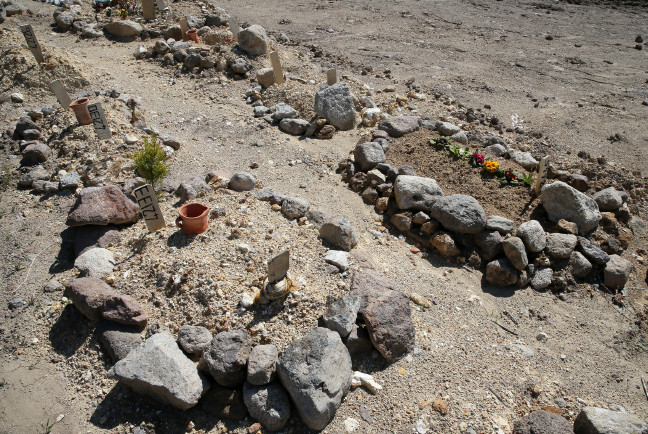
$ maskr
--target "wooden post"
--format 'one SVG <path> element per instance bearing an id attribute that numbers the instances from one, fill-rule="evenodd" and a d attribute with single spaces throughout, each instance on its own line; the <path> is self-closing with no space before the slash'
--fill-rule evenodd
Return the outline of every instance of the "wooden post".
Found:
<path id="1" fill-rule="evenodd" d="M 271 62 L 274 73 L 275 78 L 275 82 L 278 86 L 285 82 L 279 56 L 277 51 L 272 51 L 270 55 Z"/>
<path id="2" fill-rule="evenodd" d="M 153 187 L 148 184 L 145 185 L 133 190 L 133 194 L 137 201 L 149 232 L 154 232 L 166 226 L 165 220 L 157 201 Z"/>
<path id="3" fill-rule="evenodd" d="M 40 45 L 37 40 L 32 28 L 31 24 L 25 24 L 21 25 L 17 25 L 23 34 L 27 43 L 27 44 L 38 63 L 43 63 L 44 59 Z"/>
<path id="4" fill-rule="evenodd" d="M 336 69 L 332 68 L 334 69 L 329 69 L 327 72 L 327 85 L 331 86 L 335 84 L 337 82 L 337 78 Z"/>
<path id="5" fill-rule="evenodd" d="M 94 127 L 98 137 L 102 140 L 111 138 L 112 134 L 109 127 L 108 128 L 108 123 L 100 103 L 96 102 L 97 103 L 90 104 L 89 103 L 87 107 L 93 122 Z"/>
<path id="6" fill-rule="evenodd" d="M 238 24 L 236 19 L 232 16 L 230 16 L 229 21 L 230 25 L 230 29 L 233 35 L 233 39 L 234 41 L 238 41 L 238 40 L 237 36 L 240 31 L 240 28 Z"/>
<path id="7" fill-rule="evenodd" d="M 189 30 L 186 17 L 182 17 L 179 21 L 179 25 L 180 25 L 183 38 L 183 40 L 187 41 L 188 40 L 188 36 L 186 34 L 187 31 Z"/>
<path id="8" fill-rule="evenodd" d="M 49 84 L 50 88 L 56 96 L 58 101 L 63 108 L 66 109 L 70 106 L 71 100 L 63 84 L 59 80 L 55 80 Z"/>
<path id="9" fill-rule="evenodd" d="M 155 18 L 155 5 L 154 0 L 142 0 L 142 6 L 143 18 L 146 20 L 154 20 Z"/>
<path id="10" fill-rule="evenodd" d="M 541 160 L 539 168 L 538 177 L 535 184 L 535 191 L 536 195 L 540 194 L 542 186 L 546 183 L 547 178 L 548 166 L 548 161 L 549 157 L 545 155 Z"/>
<path id="11" fill-rule="evenodd" d="M 286 277 L 289 267 L 289 251 L 287 250 L 272 258 L 268 263 L 268 282 L 273 283 L 278 281 Z"/>

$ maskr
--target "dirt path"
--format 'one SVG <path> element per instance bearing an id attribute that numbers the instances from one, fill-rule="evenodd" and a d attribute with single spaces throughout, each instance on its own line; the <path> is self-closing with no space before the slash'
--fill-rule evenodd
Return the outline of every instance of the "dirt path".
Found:
<path id="1" fill-rule="evenodd" d="M 259 129 L 243 96 L 250 84 L 243 81 L 220 82 L 173 74 L 157 64 L 134 60 L 132 54 L 138 43 L 114 43 L 103 39 L 77 42 L 73 35 L 52 33 L 49 28 L 53 6 L 34 2 L 23 2 L 36 13 L 31 21 L 43 44 L 65 54 L 91 84 L 84 90 L 118 90 L 138 98 L 149 125 L 178 138 L 184 145 L 173 155 L 171 179 L 178 181 L 214 169 L 252 171 L 265 187 L 308 200 L 314 207 L 349 217 L 359 237 L 359 248 L 369 252 L 378 270 L 397 282 L 405 294 L 420 294 L 435 302 L 429 309 L 412 304 L 418 344 L 412 356 L 387 367 L 375 356 L 362 364 L 385 389 L 375 397 L 360 389 L 350 393 L 325 432 L 345 432 L 344 422 L 349 416 L 361 421 L 361 432 L 413 432 L 419 419 L 433 432 L 511 432 L 513 420 L 531 410 L 549 406 L 571 419 L 584 404 L 608 407 L 620 406 L 638 415 L 648 414 L 648 404 L 639 385 L 642 376 L 647 376 L 645 348 L 630 337 L 635 329 L 631 314 L 612 305 L 606 296 L 586 289 L 559 299 L 549 292 L 494 290 L 482 281 L 482 273 L 445 262 L 432 255 L 413 253 L 405 238 L 376 234 L 383 219 L 343 184 L 334 169 L 366 131 L 339 132 L 332 140 L 299 140 L 271 128 Z M 635 33 L 646 32 L 645 10 L 612 10 L 604 18 L 598 5 L 587 8 L 560 3 L 561 11 L 534 8 L 531 2 L 442 2 L 422 12 L 418 3 L 396 2 L 376 7 L 375 2 L 301 2 L 289 14 L 278 1 L 259 4 L 225 1 L 221 6 L 243 21 L 283 31 L 303 43 L 313 41 L 329 52 L 350 58 L 354 63 L 341 62 L 339 75 L 350 73 L 378 88 L 391 82 L 382 71 L 390 69 L 400 92 L 411 75 L 427 92 L 450 82 L 450 92 L 472 107 L 491 104 L 493 113 L 505 120 L 517 112 L 529 129 L 546 132 L 556 152 L 576 152 L 581 149 L 641 170 L 648 154 L 647 139 L 639 121 L 645 117 L 645 52 L 632 49 Z M 0 226 L 7 237 L 1 241 L 4 285 L 12 291 L 28 276 L 17 294 L 34 303 L 14 314 L 6 308 L 10 295 L 5 293 L 0 321 L 3 342 L 0 375 L 0 432 L 43 432 L 54 421 L 52 432 L 131 432 L 138 425 L 147 432 L 183 432 L 190 421 L 207 432 L 219 432 L 224 424 L 206 418 L 197 410 L 179 414 L 107 381 L 101 355 L 82 318 L 46 315 L 40 306 L 60 302 L 60 295 L 41 292 L 57 259 L 66 214 L 74 198 L 62 196 L 45 200 L 23 191 L 3 194 Z M 318 259 L 321 248 L 309 248 L 315 237 L 257 214 L 263 225 L 276 225 L 307 263 Z M 62 353 L 51 330 L 64 330 L 63 320 L 78 320 L 81 327 L 69 336 L 72 353 Z M 295 270 L 318 270 L 311 277 L 313 298 L 321 298 L 330 291 L 316 266 L 300 265 Z M 54 104 L 54 98 L 46 92 L 23 88 L 30 105 L 37 107 Z M 2 104 L 2 130 L 12 126 L 25 108 Z M 290 71 L 304 76 L 330 64 L 326 57 Z M 234 216 L 239 211 L 234 199 L 211 197 L 213 207 L 225 204 Z M 609 147 L 606 136 L 622 131 L 628 140 Z M 431 402 L 440 397 L 448 406 L 447 415 L 433 409 Z M 151 241 L 151 253 L 167 249 L 166 239 Z M 125 231 L 127 241 L 143 235 L 138 225 Z M 252 420 L 226 426 L 243 433 Z M 56 275 L 63 281 L 75 274 L 68 270 Z M 582 57 L 584 64 L 566 62 L 566 57 Z M 294 422 L 287 431 L 302 432 L 304 427 Z M 541 331 L 549 335 L 546 343 L 535 339 Z M 349 287 L 349 277 L 341 277 L 342 291 Z M 124 254 L 129 247 L 125 240 L 116 250 Z M 186 254 L 193 255 L 202 248 L 193 244 Z M 370 65 L 374 71 L 363 77 L 359 72 Z M 280 19 L 292 20 L 292 24 L 278 25 Z M 171 200 L 162 205 L 172 213 Z M 251 146 L 262 139 L 265 146 Z M 26 277 L 28 263 L 35 263 Z M 15 25 L 8 19 L 3 28 Z"/>

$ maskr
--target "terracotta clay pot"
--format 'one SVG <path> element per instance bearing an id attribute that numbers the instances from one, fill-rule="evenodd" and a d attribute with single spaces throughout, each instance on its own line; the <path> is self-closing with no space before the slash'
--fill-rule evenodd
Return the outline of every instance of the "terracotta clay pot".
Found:
<path id="1" fill-rule="evenodd" d="M 179 216 L 176 220 L 176 226 L 179 226 L 185 234 L 199 234 L 205 231 L 208 226 L 208 216 L 210 208 L 199 203 L 188 203 L 183 205 L 179 209 Z"/>
<path id="2" fill-rule="evenodd" d="M 78 122 L 81 125 L 89 125 L 93 123 L 89 112 L 87 106 L 89 102 L 89 98 L 81 98 L 75 100 L 71 102 L 69 106 L 74 112 Z"/>
<path id="3" fill-rule="evenodd" d="M 197 30 L 188 30 L 186 33 L 187 37 L 192 40 L 196 43 L 199 43 L 199 38 L 197 34 Z"/>

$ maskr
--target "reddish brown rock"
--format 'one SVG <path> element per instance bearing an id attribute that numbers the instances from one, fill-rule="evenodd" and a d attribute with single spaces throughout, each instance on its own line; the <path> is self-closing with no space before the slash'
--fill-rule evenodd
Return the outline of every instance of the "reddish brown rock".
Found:
<path id="1" fill-rule="evenodd" d="M 127 325 L 131 325 L 142 326 L 146 325 L 147 320 L 147 316 L 143 309 L 135 299 L 129 295 L 119 294 L 115 294 L 107 299 L 106 299 L 101 309 L 101 314 L 103 318 Z"/>
<path id="2" fill-rule="evenodd" d="M 93 277 L 84 277 L 71 281 L 66 287 L 65 293 L 67 297 L 70 298 L 76 308 L 87 317 L 92 320 L 97 320 L 101 319 L 101 311 L 103 306 L 106 301 L 116 294 L 111 287 L 101 280 Z"/>
<path id="3" fill-rule="evenodd" d="M 126 197 L 116 185 L 101 187 L 91 187 L 81 190 L 76 202 L 68 216 L 66 223 L 69 226 L 97 225 L 120 224 L 128 224 L 136 221 L 139 214 L 139 206 Z"/>

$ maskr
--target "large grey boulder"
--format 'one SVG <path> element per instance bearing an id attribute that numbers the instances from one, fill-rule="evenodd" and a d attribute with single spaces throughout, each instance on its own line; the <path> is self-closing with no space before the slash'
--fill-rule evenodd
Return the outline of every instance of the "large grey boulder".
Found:
<path id="1" fill-rule="evenodd" d="M 629 277 L 633 267 L 631 262 L 615 254 L 610 255 L 610 260 L 606 264 L 604 271 L 604 284 L 608 287 L 614 289 L 620 289 L 624 287 Z"/>
<path id="2" fill-rule="evenodd" d="M 472 234 L 476 234 L 484 230 L 486 222 L 484 210 L 474 197 L 460 194 L 455 194 L 436 199 L 429 208 L 430 215 L 441 223 L 448 230 L 460 233 Z"/>
<path id="3" fill-rule="evenodd" d="M 114 257 L 112 251 L 102 248 L 96 247 L 87 250 L 76 258 L 74 265 L 80 272 L 80 276 L 83 277 L 87 276 L 102 279 L 112 275 L 115 264 Z"/>
<path id="4" fill-rule="evenodd" d="M 346 218 L 340 217 L 333 217 L 322 224 L 319 230 L 319 234 L 322 239 L 334 247 L 345 251 L 349 251 L 358 244 L 351 223 Z"/>
<path id="5" fill-rule="evenodd" d="M 252 347 L 251 341 L 248 333 L 244 330 L 236 330 L 218 333 L 213 339 L 208 349 L 204 352 L 200 361 L 200 368 L 209 372 L 214 379 L 222 386 L 231 388 L 239 386 L 246 380 L 246 366 Z"/>
<path id="6" fill-rule="evenodd" d="M 276 376 L 276 367 L 278 359 L 278 348 L 274 345 L 271 344 L 267 345 L 257 345 L 252 349 L 248 360 L 247 377 L 247 381 L 253 385 L 264 385 L 273 381 Z"/>
<path id="7" fill-rule="evenodd" d="M 229 188 L 235 191 L 248 191 L 253 190 L 256 184 L 256 178 L 252 175 L 246 172 L 237 172 L 231 177 L 229 184 Z"/>
<path id="8" fill-rule="evenodd" d="M 419 130 L 421 123 L 421 118 L 418 116 L 398 116 L 385 120 L 380 123 L 380 129 L 385 131 L 392 137 L 401 137 L 405 135 Z"/>
<path id="9" fill-rule="evenodd" d="M 648 423 L 638 417 L 631 414 L 614 411 L 606 409 L 588 406 L 582 408 L 574 423 L 574 434 L 644 434 L 648 432 Z"/>
<path id="10" fill-rule="evenodd" d="M 443 196 L 443 192 L 434 179 L 425 177 L 405 175 L 398 175 L 394 183 L 394 194 L 398 205 L 400 209 L 405 210 L 410 209 L 427 211 L 433 202 Z"/>
<path id="11" fill-rule="evenodd" d="M 571 423 L 561 416 L 544 410 L 538 410 L 530 413 L 514 422 L 513 433 L 516 434 L 573 434 L 573 428 Z"/>
<path id="12" fill-rule="evenodd" d="M 139 36 L 143 29 L 141 25 L 133 21 L 127 20 L 118 20 L 113 22 L 109 23 L 104 26 L 105 31 L 109 33 L 112 36 L 119 38 L 133 38 Z"/>
<path id="13" fill-rule="evenodd" d="M 211 333 L 207 328 L 200 326 L 193 326 L 185 324 L 186 325 L 181 326 L 178 332 L 178 343 L 183 350 L 188 353 L 202 355 L 203 352 L 208 349 L 213 338 Z"/>
<path id="14" fill-rule="evenodd" d="M 507 258 L 511 263 L 517 270 L 524 270 L 528 265 L 528 258 L 524 244 L 522 240 L 518 237 L 510 237 L 502 240 L 502 246 L 505 254 Z"/>
<path id="15" fill-rule="evenodd" d="M 329 120 L 329 122 L 339 130 L 344 131 L 353 129 L 355 126 L 355 120 L 356 114 L 351 91 L 346 83 L 336 83 L 335 85 L 329 86 L 322 86 L 315 96 L 314 110 L 317 115 Z"/>
<path id="16" fill-rule="evenodd" d="M 75 18 L 75 14 L 70 11 L 66 11 L 56 15 L 55 20 L 56 25 L 58 29 L 65 32 L 69 30 L 74 22 Z"/>
<path id="17" fill-rule="evenodd" d="M 89 187 L 81 190 L 74 206 L 68 215 L 66 223 L 69 226 L 124 224 L 132 223 L 137 220 L 139 213 L 139 206 L 125 196 L 118 186 L 112 185 L 104 187 Z"/>
<path id="18" fill-rule="evenodd" d="M 486 222 L 486 229 L 491 230 L 495 230 L 502 234 L 512 233 L 515 228 L 515 224 L 514 221 L 505 218 L 500 216 L 490 216 Z"/>
<path id="19" fill-rule="evenodd" d="M 303 217 L 309 211 L 310 205 L 308 201 L 301 199 L 297 198 L 287 197 L 282 201 L 281 208 L 282 213 L 287 217 L 293 219 L 297 219 Z"/>
<path id="20" fill-rule="evenodd" d="M 593 199 L 561 181 L 556 181 L 543 187 L 541 193 L 541 202 L 550 220 L 556 223 L 561 219 L 573 222 L 577 224 L 579 229 L 579 233 L 583 235 L 595 229 L 602 217 L 597 204 Z"/>
<path id="21" fill-rule="evenodd" d="M 269 39 L 265 30 L 262 26 L 255 24 L 239 32 L 237 36 L 237 42 L 240 48 L 251 56 L 256 56 L 264 54 L 268 51 Z"/>
<path id="22" fill-rule="evenodd" d="M 244 402 L 251 416 L 257 420 L 270 431 L 278 431 L 284 428 L 290 417 L 290 400 L 286 391 L 279 383 L 273 383 L 266 385 L 256 386 L 246 382 L 243 387 L 243 396 Z"/>
<path id="23" fill-rule="evenodd" d="M 22 164 L 27 165 L 42 163 L 47 161 L 51 153 L 51 149 L 43 143 L 35 143 L 27 145 L 21 152 L 22 157 Z"/>
<path id="24" fill-rule="evenodd" d="M 462 132 L 461 128 L 449 122 L 437 121 L 435 127 L 438 132 L 441 136 L 450 136 Z"/>
<path id="25" fill-rule="evenodd" d="M 181 182 L 176 190 L 175 194 L 180 197 L 180 200 L 182 203 L 192 201 L 201 196 L 209 193 L 213 190 L 205 181 L 203 177 L 199 176 L 193 176 Z"/>
<path id="26" fill-rule="evenodd" d="M 485 277 L 488 282 L 495 286 L 502 287 L 516 284 L 518 280 L 518 272 L 508 260 L 504 258 L 499 258 L 492 261 L 487 264 Z"/>
<path id="27" fill-rule="evenodd" d="M 547 235 L 546 250 L 550 257 L 561 259 L 568 259 L 578 243 L 578 238 L 573 234 L 551 233 Z"/>
<path id="28" fill-rule="evenodd" d="M 619 209 L 622 205 L 627 196 L 625 192 L 617 191 L 614 187 L 610 187 L 594 193 L 593 198 L 596 202 L 598 206 L 600 211 L 615 211 Z"/>
<path id="29" fill-rule="evenodd" d="M 19 186 L 27 187 L 31 187 L 35 181 L 41 180 L 45 181 L 49 180 L 50 176 L 49 172 L 44 168 L 39 165 L 31 169 L 26 174 L 22 175 L 18 182 Z"/>
<path id="30" fill-rule="evenodd" d="M 280 121 L 284 119 L 293 118 L 298 118 L 299 116 L 298 112 L 288 104 L 280 102 L 275 105 L 275 111 L 271 117 L 274 121 Z"/>
<path id="31" fill-rule="evenodd" d="M 97 338 L 114 363 L 124 358 L 135 348 L 139 346 L 142 342 L 141 331 L 141 327 L 123 325 L 108 320 L 101 320 L 97 325 L 95 331 Z"/>
<path id="32" fill-rule="evenodd" d="M 397 290 L 394 284 L 377 271 L 370 269 L 364 269 L 354 274 L 351 285 L 351 295 L 361 297 L 361 304 L 359 314 L 364 320 L 372 343 L 385 359 L 390 362 L 397 361 L 415 349 L 415 329 L 411 317 L 411 312 L 409 306 L 409 300 L 401 292 Z"/>
<path id="33" fill-rule="evenodd" d="M 587 259 L 584 255 L 577 251 L 573 251 L 570 256 L 570 262 L 572 274 L 575 277 L 580 278 L 584 278 L 588 276 L 591 272 L 593 268 L 591 263 Z"/>
<path id="34" fill-rule="evenodd" d="M 530 220 L 519 225 L 516 234 L 524 243 L 527 249 L 531 252 L 541 252 L 546 246 L 547 240 L 545 231 L 537 220 Z"/>
<path id="35" fill-rule="evenodd" d="M 305 133 L 310 126 L 309 122 L 302 119 L 286 118 L 281 120 L 279 124 L 279 128 L 284 132 L 293 135 L 301 135 Z"/>
<path id="36" fill-rule="evenodd" d="M 303 421 L 311 430 L 322 430 L 332 421 L 344 395 L 349 391 L 351 380 L 351 358 L 338 333 L 324 328 L 317 328 L 305 336 L 294 341 L 283 353 L 279 359 L 278 368 L 278 373 L 282 384 L 289 394 Z"/>
<path id="37" fill-rule="evenodd" d="M 524 168 L 529 171 L 534 171 L 539 163 L 529 152 L 515 151 L 512 156 L 512 160 Z"/>
<path id="38" fill-rule="evenodd" d="M 553 278 L 553 270 L 549 267 L 545 267 L 539 269 L 535 274 L 531 280 L 531 284 L 533 288 L 537 290 L 541 290 L 545 289 L 550 286 Z"/>
<path id="39" fill-rule="evenodd" d="M 348 336 L 355 324 L 357 313 L 360 307 L 361 301 L 360 297 L 354 296 L 347 296 L 332 301 L 328 303 L 327 309 L 323 316 L 324 323 L 328 329 L 338 332 L 342 338 Z"/>
<path id="40" fill-rule="evenodd" d="M 200 375 L 194 363 L 183 354 L 173 337 L 165 333 L 159 333 L 152 336 L 139 346 L 130 352 L 126 357 L 115 364 L 108 372 L 108 377 L 121 381 L 139 393 L 148 395 L 183 410 L 193 407 L 209 387 L 209 381 Z"/>
<path id="41" fill-rule="evenodd" d="M 362 171 L 368 171 L 374 168 L 379 164 L 385 162 L 385 155 L 382 146 L 376 142 L 366 142 L 355 146 L 354 153 L 355 162 L 359 164 Z"/>
<path id="42" fill-rule="evenodd" d="M 581 251 L 589 260 L 595 264 L 600 265 L 604 265 L 610 260 L 610 256 L 605 252 L 585 237 L 578 237 L 578 243 Z"/>
<path id="43" fill-rule="evenodd" d="M 502 250 L 502 243 L 503 239 L 500 233 L 495 230 L 488 230 L 481 232 L 475 236 L 475 243 L 479 248 L 484 259 L 488 261 L 492 260 L 500 254 Z"/>

